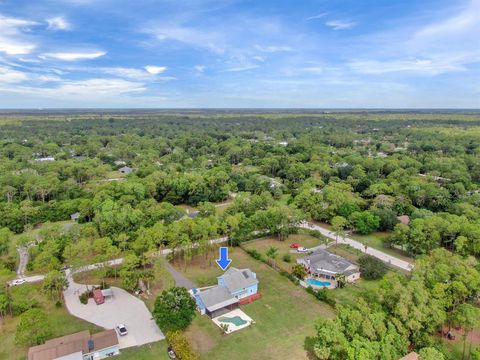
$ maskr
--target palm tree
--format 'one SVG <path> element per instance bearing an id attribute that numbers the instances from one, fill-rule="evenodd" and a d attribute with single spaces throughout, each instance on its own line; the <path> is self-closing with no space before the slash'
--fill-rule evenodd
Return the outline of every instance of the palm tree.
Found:
<path id="1" fill-rule="evenodd" d="M 275 263 L 275 258 L 277 257 L 278 253 L 278 248 L 272 246 L 270 247 L 269 247 L 266 253 L 267 256 L 270 260 L 271 258 L 273 268 L 275 269 L 276 268 Z"/>
<path id="2" fill-rule="evenodd" d="M 347 221 L 344 217 L 340 216 L 335 216 L 331 221 L 332 229 L 335 234 L 336 244 L 337 247 L 338 245 L 338 237 L 341 236 L 342 238 L 346 235 L 345 234 L 344 230 L 347 224 Z"/>

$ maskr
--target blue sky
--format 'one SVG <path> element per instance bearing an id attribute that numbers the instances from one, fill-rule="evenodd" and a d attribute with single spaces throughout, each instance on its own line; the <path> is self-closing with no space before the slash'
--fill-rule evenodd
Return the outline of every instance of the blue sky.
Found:
<path id="1" fill-rule="evenodd" d="M 236 1 L 232 0 L 0 0 L 0 108 L 98 107 L 218 107 L 399 108 L 480 108 L 480 0 L 289 0 Z"/>

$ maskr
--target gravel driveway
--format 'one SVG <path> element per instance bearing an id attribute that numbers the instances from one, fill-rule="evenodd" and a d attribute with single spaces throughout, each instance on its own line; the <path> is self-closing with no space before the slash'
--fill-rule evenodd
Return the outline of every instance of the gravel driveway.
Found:
<path id="1" fill-rule="evenodd" d="M 113 329 L 119 324 L 123 324 L 127 327 L 128 335 L 119 338 L 120 348 L 124 348 L 141 345 L 158 341 L 165 339 L 165 337 L 154 321 L 150 312 L 147 308 L 144 302 L 122 289 L 114 287 L 111 288 L 114 295 L 112 299 L 106 299 L 104 304 L 96 305 L 93 299 L 89 299 L 88 305 L 81 304 L 79 300 L 79 295 L 86 290 L 86 285 L 75 283 L 68 272 L 69 284 L 69 288 L 64 291 L 65 302 L 68 310 L 72 315 L 97 325 L 106 329 Z"/>

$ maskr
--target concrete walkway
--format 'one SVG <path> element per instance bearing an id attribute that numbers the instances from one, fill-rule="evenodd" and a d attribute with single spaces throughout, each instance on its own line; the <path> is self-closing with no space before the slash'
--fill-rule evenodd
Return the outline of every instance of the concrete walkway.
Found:
<path id="1" fill-rule="evenodd" d="M 347 237 L 338 237 L 338 244 L 346 244 L 352 246 L 352 247 L 377 258 L 388 264 L 389 264 L 407 271 L 411 271 L 413 269 L 414 265 L 404 260 L 395 257 L 385 253 L 379 250 L 366 246 L 360 242 Z M 298 226 L 304 228 L 319 231 L 323 235 L 328 238 L 335 240 L 337 236 L 331 231 L 313 223 L 304 222 Z"/>
<path id="2" fill-rule="evenodd" d="M 113 295 L 113 299 L 106 299 L 104 304 L 96 305 L 93 299 L 89 299 L 88 304 L 82 304 L 79 300 L 79 295 L 87 289 L 87 285 L 75 283 L 71 276 L 70 271 L 67 271 L 67 277 L 69 282 L 69 286 L 64 292 L 65 303 L 69 312 L 74 316 L 95 324 L 106 329 L 114 329 L 117 325 L 121 324 L 125 325 L 128 331 L 128 335 L 124 336 L 118 336 L 120 348 L 132 347 L 163 340 L 165 337 L 154 321 L 150 312 L 144 302 L 122 289 L 116 287 L 112 287 Z M 91 290 L 91 285 L 88 286 Z"/>

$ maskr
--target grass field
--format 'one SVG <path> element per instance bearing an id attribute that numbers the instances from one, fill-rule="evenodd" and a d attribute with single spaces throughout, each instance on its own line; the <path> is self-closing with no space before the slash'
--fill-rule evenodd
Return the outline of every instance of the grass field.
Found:
<path id="1" fill-rule="evenodd" d="M 52 300 L 41 293 L 41 284 L 25 284 L 24 287 L 30 287 L 32 296 L 39 302 L 39 306 L 47 313 L 53 333 L 52 338 L 66 335 L 85 330 L 89 330 L 93 333 L 103 330 L 92 324 L 74 317 L 69 314 L 65 307 L 57 308 Z M 18 345 L 14 342 L 16 328 L 19 322 L 19 317 L 13 317 L 7 316 L 4 320 L 3 325 L 0 325 L 0 360 L 16 360 L 25 359 L 28 350 L 28 346 Z"/>
<path id="2" fill-rule="evenodd" d="M 368 235 L 350 234 L 349 237 L 375 249 L 380 250 L 383 252 L 409 262 L 413 262 L 415 260 L 405 252 L 399 249 L 389 247 L 385 246 L 383 241 L 390 235 L 390 233 L 384 232 L 377 232 Z"/>
<path id="3" fill-rule="evenodd" d="M 250 304 L 242 306 L 242 310 L 254 320 L 256 324 L 235 333 L 225 336 L 220 333 L 220 329 L 206 316 L 197 315 L 193 323 L 188 329 L 187 334 L 194 348 L 201 353 L 201 359 L 215 360 L 219 359 L 278 359 L 287 360 L 308 359 L 303 346 L 305 337 L 314 334 L 314 320 L 321 317 L 334 317 L 333 309 L 315 298 L 266 265 L 253 259 L 240 248 L 232 248 L 229 255 L 233 261 L 232 266 L 239 268 L 249 267 L 252 271 L 256 272 L 260 282 L 259 291 L 264 297 Z M 204 266 L 202 259 L 194 258 L 191 264 L 183 274 L 199 285 L 211 285 L 216 284 L 216 278 L 223 272 L 216 266 Z"/>
<path id="4" fill-rule="evenodd" d="M 288 271 L 296 264 L 296 259 L 307 256 L 303 253 L 291 253 L 290 244 L 297 243 L 306 248 L 311 248 L 323 244 L 323 240 L 312 236 L 304 234 L 292 234 L 285 240 L 281 241 L 274 237 L 265 238 L 251 241 L 242 245 L 243 248 L 249 250 L 254 249 L 259 252 L 267 259 L 266 253 L 270 247 L 278 248 L 278 255 L 275 260 L 279 267 Z M 290 253 L 292 261 L 288 263 L 283 260 L 283 256 Z"/>
<path id="5" fill-rule="evenodd" d="M 168 360 L 167 349 L 168 346 L 166 340 L 138 347 L 129 348 L 121 350 L 121 354 L 113 359 L 120 360 Z"/>

